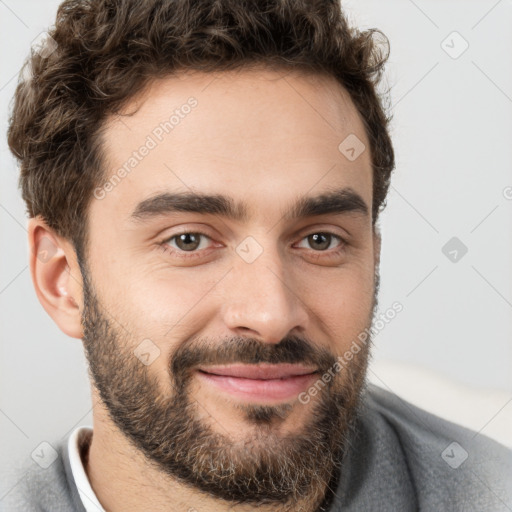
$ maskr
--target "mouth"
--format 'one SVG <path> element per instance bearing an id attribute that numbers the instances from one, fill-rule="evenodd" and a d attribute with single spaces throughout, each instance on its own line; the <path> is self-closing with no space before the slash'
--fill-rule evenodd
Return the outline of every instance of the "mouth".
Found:
<path id="1" fill-rule="evenodd" d="M 234 365 L 201 367 L 197 371 L 197 375 L 206 383 L 221 391 L 245 400 L 261 402 L 273 402 L 294 399 L 312 383 L 318 376 L 319 368 L 292 364 L 259 364 L 257 365 Z"/>

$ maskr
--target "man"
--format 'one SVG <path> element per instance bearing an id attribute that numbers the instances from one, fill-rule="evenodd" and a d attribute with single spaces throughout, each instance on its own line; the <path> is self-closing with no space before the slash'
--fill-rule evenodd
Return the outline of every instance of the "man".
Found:
<path id="1" fill-rule="evenodd" d="M 57 458 L 45 468 L 32 464 L 3 503 L 5 510 L 172 511 L 511 510 L 512 453 L 497 443 L 426 413 L 365 381 L 379 284 L 380 236 L 377 223 L 395 163 L 386 117 L 375 89 L 387 56 L 368 33 L 350 30 L 337 2 L 276 0 L 272 2 L 138 0 L 68 0 L 62 3 L 46 46 L 34 53 L 17 90 L 9 136 L 10 147 L 21 163 L 20 185 L 28 208 L 32 281 L 41 304 L 65 334 L 83 340 L 91 379 L 94 427 L 78 427 L 68 438 L 55 442 Z"/>

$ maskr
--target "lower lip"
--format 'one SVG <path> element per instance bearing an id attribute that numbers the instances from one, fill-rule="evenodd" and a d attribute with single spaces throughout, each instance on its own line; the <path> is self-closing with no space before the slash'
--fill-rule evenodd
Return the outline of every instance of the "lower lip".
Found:
<path id="1" fill-rule="evenodd" d="M 278 400 L 280 401 L 294 399 L 311 384 L 314 380 L 318 378 L 318 374 L 310 374 L 297 376 L 293 376 L 281 379 L 251 379 L 210 374 L 199 371 L 196 373 L 207 382 L 226 392 L 244 399 L 248 399 L 258 401 Z"/>

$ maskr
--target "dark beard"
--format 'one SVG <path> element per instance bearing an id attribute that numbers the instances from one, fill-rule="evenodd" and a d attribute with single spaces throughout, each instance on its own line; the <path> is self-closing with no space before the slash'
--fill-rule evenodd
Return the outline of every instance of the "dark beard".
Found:
<path id="1" fill-rule="evenodd" d="M 101 306 L 93 291 L 87 274 L 83 272 L 84 292 L 83 330 L 90 376 L 113 421 L 119 429 L 146 458 L 151 465 L 180 482 L 212 496 L 233 503 L 263 505 L 280 504 L 280 510 L 295 510 L 298 503 L 306 501 L 317 505 L 329 498 L 330 486 L 337 483 L 350 427 L 355 419 L 366 373 L 370 341 L 361 350 L 318 394 L 309 405 L 308 419 L 299 432 L 287 435 L 277 435 L 273 427 L 282 423 L 292 410 L 290 403 L 274 405 L 238 404 L 233 408 L 242 413 L 251 433 L 239 441 L 231 441 L 227 433 L 217 432 L 196 413 L 206 411 L 199 402 L 190 398 L 190 385 L 194 371 L 199 364 L 255 363 L 260 362 L 314 364 L 320 368 L 319 379 L 337 360 L 331 353 L 301 338 L 289 337 L 274 345 L 246 338 L 227 339 L 225 343 L 208 344 L 204 339 L 188 340 L 176 349 L 168 364 L 172 396 L 163 393 L 157 377 L 134 356 L 133 349 L 139 344 L 130 335 L 115 328 L 100 310 Z M 223 431 L 222 426 L 212 417 L 213 422 Z"/>

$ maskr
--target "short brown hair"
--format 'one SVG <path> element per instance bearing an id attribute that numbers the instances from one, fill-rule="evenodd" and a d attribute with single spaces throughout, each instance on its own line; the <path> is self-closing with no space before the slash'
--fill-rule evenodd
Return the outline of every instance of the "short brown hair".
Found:
<path id="1" fill-rule="evenodd" d="M 103 181 L 106 171 L 102 166 L 101 130 L 106 116 L 117 112 L 153 79 L 190 69 L 208 72 L 240 68 L 256 64 L 328 74 L 335 77 L 349 93 L 364 122 L 370 145 L 373 174 L 373 197 L 372 212 L 374 224 L 384 206 L 394 162 L 394 152 L 387 128 L 391 117 L 387 117 L 377 90 L 389 52 L 389 45 L 375 40 L 373 35 L 384 36 L 377 28 L 360 31 L 350 28 L 338 0 L 180 0 L 65 0 L 58 8 L 55 25 L 48 32 L 56 46 L 53 52 L 32 52 L 26 64 L 31 74 L 27 80 L 20 74 L 8 134 L 9 147 L 21 164 L 19 183 L 29 216 L 41 215 L 52 229 L 73 242 L 77 249 L 86 241 L 87 209 L 94 189 Z"/>

